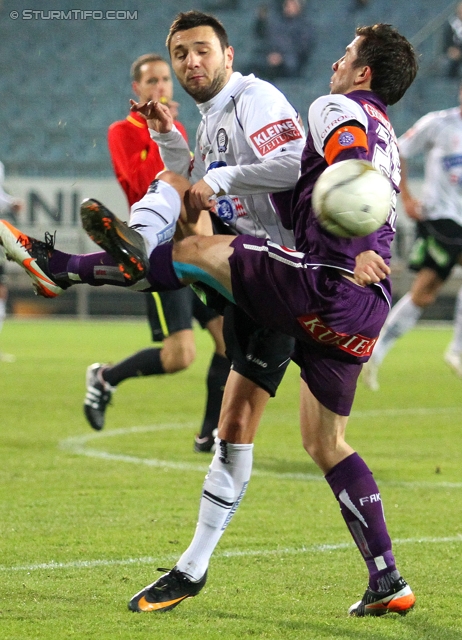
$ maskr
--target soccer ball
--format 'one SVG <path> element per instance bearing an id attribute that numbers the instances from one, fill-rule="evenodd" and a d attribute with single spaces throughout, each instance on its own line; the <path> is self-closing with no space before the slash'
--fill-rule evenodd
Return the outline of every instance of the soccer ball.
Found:
<path id="1" fill-rule="evenodd" d="M 321 175 L 315 184 L 312 196 L 312 202 L 313 208 L 321 225 L 328 231 L 337 236 L 349 238 L 366 236 L 375 231 L 385 223 L 390 210 L 393 190 L 389 179 L 377 170 L 370 162 L 359 159 L 351 159 L 332 164 Z"/>

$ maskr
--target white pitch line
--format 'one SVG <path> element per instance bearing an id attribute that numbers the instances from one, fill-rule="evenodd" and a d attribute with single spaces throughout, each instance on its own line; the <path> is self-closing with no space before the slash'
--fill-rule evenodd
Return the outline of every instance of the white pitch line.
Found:
<path id="1" fill-rule="evenodd" d="M 103 450 L 90 448 L 86 446 L 88 442 L 109 438 L 140 433 L 157 432 L 173 430 L 193 429 L 194 423 L 166 423 L 157 425 L 136 426 L 107 431 L 93 432 L 68 438 L 59 442 L 59 447 L 73 454 L 110 461 L 129 463 L 158 468 L 206 473 L 209 464 L 193 463 L 152 458 L 142 458 L 135 456 L 108 452 Z M 252 477 L 270 477 L 288 481 L 323 482 L 325 478 L 320 474 L 265 471 L 254 467 Z M 462 482 L 446 482 L 383 480 L 379 480 L 380 485 L 393 486 L 399 486 L 409 488 L 458 489 L 462 488 Z M 424 409 L 390 409 L 380 413 L 390 415 L 421 412 L 428 411 Z M 462 409 L 454 407 L 443 409 L 429 409 L 429 414 L 436 413 L 462 411 Z M 374 411 L 358 412 L 358 417 L 368 417 L 372 415 L 379 415 Z"/>
<path id="2" fill-rule="evenodd" d="M 178 556 L 169 555 L 161 561 L 151 556 L 116 560 L 89 560 L 69 562 L 54 562 L 17 566 L 8 566 L 0 565 L 0 572 L 9 572 L 68 569 L 80 569 L 116 566 L 148 564 L 171 564 L 177 560 Z M 305 546 L 298 548 L 281 548 L 262 550 L 232 550 L 214 553 L 214 558 L 266 557 L 284 555 L 314 554 L 352 549 L 357 548 L 353 542 L 348 543 L 326 544 Z M 450 537 L 430 537 L 399 539 L 393 540 L 393 545 L 434 544 L 462 543 L 462 535 Z"/>
<path id="3" fill-rule="evenodd" d="M 382 416 L 389 417 L 412 415 L 426 416 L 447 414 L 458 414 L 462 416 L 462 407 L 458 406 L 453 407 L 439 407 L 427 408 L 423 407 L 417 408 L 407 408 L 377 409 L 352 411 L 351 418 L 357 418 L 380 417 Z"/>

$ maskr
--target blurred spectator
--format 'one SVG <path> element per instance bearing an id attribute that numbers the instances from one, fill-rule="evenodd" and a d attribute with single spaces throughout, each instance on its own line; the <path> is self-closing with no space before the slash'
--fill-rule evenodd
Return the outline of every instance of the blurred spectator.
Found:
<path id="1" fill-rule="evenodd" d="M 211 0 L 202 4 L 205 11 L 213 11 L 211 12 L 222 10 L 238 10 L 240 4 L 239 0 Z"/>
<path id="2" fill-rule="evenodd" d="M 445 26 L 443 40 L 444 54 L 446 59 L 445 61 L 446 73 L 447 77 L 456 78 L 460 77 L 460 69 L 462 62 L 462 2 L 456 4 L 455 13 L 450 16 Z"/>
<path id="3" fill-rule="evenodd" d="M 313 49 L 314 41 L 314 30 L 304 10 L 304 0 L 279 0 L 273 8 L 262 4 L 258 10 L 257 18 L 254 24 L 254 32 L 257 38 L 257 46 L 252 56 L 252 63 L 247 70 L 264 79 L 270 80 L 286 77 L 302 77 L 303 69 Z"/>
<path id="4" fill-rule="evenodd" d="M 369 6 L 370 2 L 370 0 L 352 0 L 351 6 L 350 9 L 351 11 L 355 11 L 363 9 Z"/>

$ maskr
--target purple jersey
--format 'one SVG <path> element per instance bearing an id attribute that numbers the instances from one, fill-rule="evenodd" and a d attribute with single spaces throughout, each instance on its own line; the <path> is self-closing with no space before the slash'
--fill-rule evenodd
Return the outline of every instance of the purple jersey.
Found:
<path id="1" fill-rule="evenodd" d="M 355 257 L 360 253 L 367 250 L 374 250 L 389 264 L 391 253 L 390 248 L 394 233 L 396 195 L 399 191 L 400 171 L 398 146 L 395 134 L 386 114 L 386 108 L 382 101 L 371 91 L 355 91 L 345 95 L 326 95 L 316 100 L 310 107 L 308 120 L 309 131 L 301 162 L 301 175 L 295 189 L 291 214 L 297 249 L 306 253 L 310 263 L 336 267 L 353 273 L 355 265 Z M 340 152 L 336 159 L 341 160 L 358 157 L 371 161 L 375 167 L 390 178 L 394 188 L 394 195 L 388 220 L 379 230 L 363 238 L 346 239 L 335 236 L 321 227 L 312 208 L 311 197 L 315 182 L 328 165 L 324 155 L 325 146 L 334 131 L 343 126 L 353 124 L 362 126 L 367 138 L 367 151 L 360 147 L 351 147 Z M 378 284 L 391 300 L 391 284 L 389 278 Z"/>

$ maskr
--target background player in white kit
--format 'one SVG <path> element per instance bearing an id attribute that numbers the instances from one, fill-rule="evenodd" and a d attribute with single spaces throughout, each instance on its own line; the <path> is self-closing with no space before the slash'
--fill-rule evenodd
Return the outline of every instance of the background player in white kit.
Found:
<path id="1" fill-rule="evenodd" d="M 409 267 L 418 273 L 409 292 L 404 295 L 392 309 L 381 333 L 370 360 L 363 366 L 363 381 L 371 390 L 379 390 L 378 370 L 386 355 L 398 338 L 414 327 L 421 316 L 425 308 L 434 303 L 441 288 L 456 264 L 462 264 L 462 84 L 459 90 L 460 106 L 427 114 L 416 122 L 399 140 L 402 174 L 400 187 L 403 204 L 408 217 L 417 221 L 417 237 L 411 252 Z M 445 362 L 462 378 L 462 288 L 458 291 L 453 339 L 445 355 Z M 421 202 L 413 196 L 409 188 L 406 169 L 406 160 L 419 154 L 425 154 L 425 177 Z"/>

